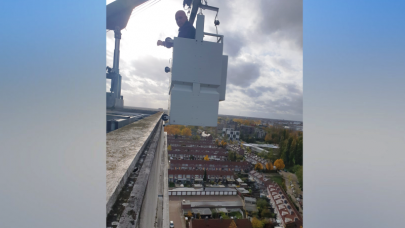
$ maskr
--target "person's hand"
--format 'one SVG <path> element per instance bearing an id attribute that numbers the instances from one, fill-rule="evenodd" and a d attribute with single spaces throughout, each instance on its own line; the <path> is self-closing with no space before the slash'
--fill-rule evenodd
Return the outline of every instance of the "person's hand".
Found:
<path id="1" fill-rule="evenodd" d="M 163 41 L 159 40 L 157 42 L 157 46 L 163 46 Z"/>

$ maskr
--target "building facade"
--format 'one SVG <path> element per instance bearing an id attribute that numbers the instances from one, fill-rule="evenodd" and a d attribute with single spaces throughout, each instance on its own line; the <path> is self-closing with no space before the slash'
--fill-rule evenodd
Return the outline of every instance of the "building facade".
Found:
<path id="1" fill-rule="evenodd" d="M 242 170 L 247 171 L 251 168 L 249 163 L 245 161 L 241 162 L 221 161 L 210 161 L 188 160 L 171 160 L 169 169 L 172 170 L 196 170 L 229 171 L 240 171 Z"/>

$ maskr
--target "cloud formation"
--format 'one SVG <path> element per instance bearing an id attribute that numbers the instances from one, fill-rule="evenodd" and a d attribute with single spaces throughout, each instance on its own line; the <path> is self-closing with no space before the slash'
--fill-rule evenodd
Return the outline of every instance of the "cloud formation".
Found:
<path id="1" fill-rule="evenodd" d="M 303 107 L 302 58 L 302 1 L 296 0 L 273 0 L 245 1 L 241 0 L 227 1 L 212 0 L 207 3 L 220 8 L 217 19 L 221 20 L 217 32 L 224 35 L 224 54 L 229 56 L 226 100 L 220 103 L 219 113 L 223 114 L 297 120 L 302 120 Z M 174 13 L 181 8 L 182 4 L 175 0 L 166 0 L 158 3 L 143 12 L 132 17 L 126 29 L 122 31 L 120 72 L 123 77 L 122 88 L 122 94 L 126 105 L 131 106 L 155 108 L 168 108 L 168 75 L 164 71 L 164 66 L 169 66 L 172 50 L 156 46 L 156 40 L 176 36 L 178 28 L 173 18 Z M 114 42 L 113 32 L 108 32 L 107 37 L 107 65 L 112 66 Z M 216 29 L 213 24 L 215 13 L 205 10 L 205 32 L 216 33 Z"/>

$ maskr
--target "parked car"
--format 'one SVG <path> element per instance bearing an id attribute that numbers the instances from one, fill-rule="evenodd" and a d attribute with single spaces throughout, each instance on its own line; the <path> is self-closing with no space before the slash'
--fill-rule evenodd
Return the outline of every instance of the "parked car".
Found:
<path id="1" fill-rule="evenodd" d="M 174 224 L 173 221 L 170 221 L 170 228 L 174 228 Z"/>

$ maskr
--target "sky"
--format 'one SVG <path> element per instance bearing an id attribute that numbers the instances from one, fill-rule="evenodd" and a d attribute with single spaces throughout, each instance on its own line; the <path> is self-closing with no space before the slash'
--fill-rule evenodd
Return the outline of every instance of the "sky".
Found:
<path id="1" fill-rule="evenodd" d="M 303 68 L 302 1 L 289 0 L 279 1 L 274 0 L 248 1 L 237 0 L 233 1 L 211 1 L 207 4 L 220 8 L 217 19 L 221 22 L 218 28 L 218 33 L 224 35 L 224 55 L 229 55 L 226 95 L 226 100 L 219 103 L 219 114 L 281 119 L 303 121 Z M 122 77 L 122 93 L 125 105 L 129 106 L 168 109 L 168 100 L 169 74 L 164 73 L 164 67 L 169 66 L 172 50 L 156 45 L 157 40 L 177 36 L 178 28 L 174 18 L 175 12 L 182 9 L 183 0 L 152 0 L 134 10 L 126 28 L 122 32 L 120 52 L 120 73 Z M 112 67 L 114 47 L 114 31 L 107 31 L 107 66 Z M 203 10 L 205 17 L 205 32 L 216 33 L 214 24 L 215 12 Z M 107 79 L 107 92 L 110 87 Z"/>

